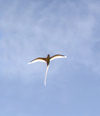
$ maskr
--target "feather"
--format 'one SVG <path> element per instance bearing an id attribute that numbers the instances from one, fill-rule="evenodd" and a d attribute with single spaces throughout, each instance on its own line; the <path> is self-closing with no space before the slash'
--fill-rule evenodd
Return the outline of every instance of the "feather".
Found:
<path id="1" fill-rule="evenodd" d="M 49 66 L 49 64 L 46 69 L 45 77 L 44 82 L 45 88 L 46 86 L 47 74 Z"/>

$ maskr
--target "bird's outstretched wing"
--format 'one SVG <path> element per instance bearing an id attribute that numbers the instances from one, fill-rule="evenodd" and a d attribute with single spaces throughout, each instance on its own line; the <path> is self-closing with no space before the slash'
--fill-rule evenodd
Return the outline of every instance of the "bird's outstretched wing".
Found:
<path id="1" fill-rule="evenodd" d="M 66 58 L 68 57 L 63 55 L 57 54 L 55 55 L 49 58 L 51 59 L 49 60 L 53 60 L 59 58 Z"/>
<path id="2" fill-rule="evenodd" d="M 31 64 L 37 62 L 46 62 L 46 58 L 39 57 L 39 58 L 34 59 L 27 64 Z"/>

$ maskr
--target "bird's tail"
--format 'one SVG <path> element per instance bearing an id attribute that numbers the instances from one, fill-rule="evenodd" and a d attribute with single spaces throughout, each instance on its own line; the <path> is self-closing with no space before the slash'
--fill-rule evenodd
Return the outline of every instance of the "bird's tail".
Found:
<path id="1" fill-rule="evenodd" d="M 45 88 L 46 86 L 47 74 L 49 66 L 48 64 L 47 66 L 45 76 L 44 82 Z"/>

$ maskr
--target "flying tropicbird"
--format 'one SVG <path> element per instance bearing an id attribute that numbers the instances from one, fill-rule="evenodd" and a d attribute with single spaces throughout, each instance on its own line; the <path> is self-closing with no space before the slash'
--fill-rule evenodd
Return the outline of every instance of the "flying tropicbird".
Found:
<path id="1" fill-rule="evenodd" d="M 50 62 L 51 61 L 57 58 L 66 58 L 68 57 L 63 55 L 57 54 L 55 55 L 50 57 L 49 53 L 46 58 L 40 57 L 39 57 L 35 59 L 34 59 L 27 64 L 31 64 L 37 62 L 45 62 L 47 65 L 46 71 L 45 75 L 44 84 L 46 87 L 46 82 L 47 74 Z"/>

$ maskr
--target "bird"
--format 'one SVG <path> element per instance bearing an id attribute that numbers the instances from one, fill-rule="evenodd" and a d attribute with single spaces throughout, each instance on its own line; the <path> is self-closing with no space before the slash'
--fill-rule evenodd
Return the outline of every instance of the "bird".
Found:
<path id="1" fill-rule="evenodd" d="M 45 62 L 47 65 L 46 71 L 45 75 L 44 84 L 46 87 L 47 74 L 50 62 L 55 59 L 60 58 L 67 58 L 67 56 L 59 54 L 54 55 L 50 57 L 50 54 L 48 54 L 46 58 L 40 57 L 34 59 L 29 62 L 28 64 L 31 64 L 37 62 Z"/>

